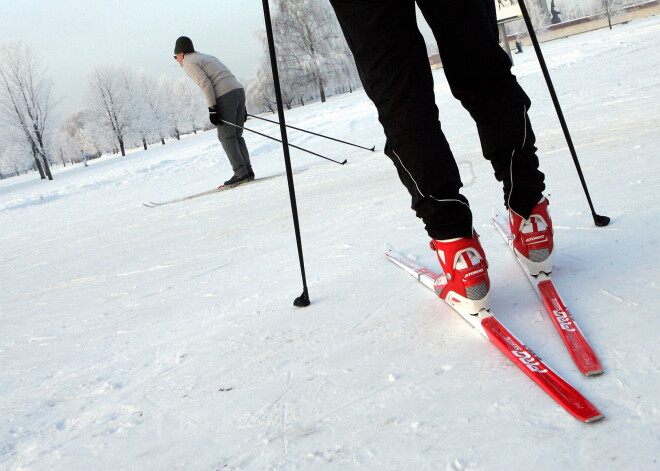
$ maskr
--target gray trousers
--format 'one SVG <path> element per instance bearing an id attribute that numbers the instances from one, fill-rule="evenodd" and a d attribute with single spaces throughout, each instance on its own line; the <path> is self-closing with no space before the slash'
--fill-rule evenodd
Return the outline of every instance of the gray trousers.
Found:
<path id="1" fill-rule="evenodd" d="M 233 169 L 234 175 L 238 177 L 245 177 L 251 169 L 249 154 L 244 138 L 242 137 L 243 129 L 224 123 L 217 125 L 218 137 Z M 245 108 L 245 92 L 243 88 L 239 88 L 225 94 L 216 98 L 216 106 L 220 119 L 230 122 L 242 127 L 246 119 Z"/>

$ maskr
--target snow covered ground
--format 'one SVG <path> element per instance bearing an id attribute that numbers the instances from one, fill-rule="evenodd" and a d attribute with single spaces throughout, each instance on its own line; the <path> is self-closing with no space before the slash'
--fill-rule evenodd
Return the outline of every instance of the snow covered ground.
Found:
<path id="1" fill-rule="evenodd" d="M 595 228 L 532 49 L 515 56 L 515 72 L 534 102 L 531 112 L 557 229 L 555 283 L 604 364 L 605 375 L 586 378 L 573 364 L 522 273 L 489 221 L 491 207 L 501 204 L 500 189 L 483 157 L 471 118 L 450 95 L 442 70 L 434 71 L 443 127 L 458 159 L 490 265 L 493 310 L 506 325 L 605 413 L 606 420 L 584 425 L 570 416 L 456 314 L 382 255 L 385 241 L 429 266 L 437 267 L 422 225 L 409 208 L 409 198 L 382 150 L 383 138 L 373 107 L 361 91 L 288 112 L 288 123 L 378 149 L 373 153 L 291 131 L 291 142 L 349 163 L 343 167 L 294 150 L 293 167 L 309 169 L 295 176 L 311 305 L 303 310 L 291 305 L 302 290 L 285 177 L 159 208 L 144 208 L 142 201 L 166 199 L 212 189 L 231 174 L 225 157 L 212 131 L 120 157 L 95 160 L 87 167 L 57 169 L 54 182 L 43 182 L 31 175 L 0 181 L 0 470 L 587 470 L 659 470 L 658 331 L 658 163 L 660 140 L 660 17 L 542 44 L 598 212 L 613 217 L 610 227 Z M 255 171 L 261 176 L 284 171 L 280 144 L 248 134 Z M 278 127 L 252 119 L 247 126 L 277 135 Z"/>

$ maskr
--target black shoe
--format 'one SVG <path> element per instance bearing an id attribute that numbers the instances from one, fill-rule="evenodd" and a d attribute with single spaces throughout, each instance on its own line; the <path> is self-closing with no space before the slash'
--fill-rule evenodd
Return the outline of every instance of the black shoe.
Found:
<path id="1" fill-rule="evenodd" d="M 248 170 L 248 179 L 251 181 L 255 179 L 255 175 L 251 167 L 249 167 Z"/>
<path id="2" fill-rule="evenodd" d="M 249 175 L 247 175 L 240 177 L 239 177 L 235 175 L 233 177 L 228 180 L 224 182 L 224 186 L 233 187 L 237 186 L 248 181 L 249 181 Z"/>

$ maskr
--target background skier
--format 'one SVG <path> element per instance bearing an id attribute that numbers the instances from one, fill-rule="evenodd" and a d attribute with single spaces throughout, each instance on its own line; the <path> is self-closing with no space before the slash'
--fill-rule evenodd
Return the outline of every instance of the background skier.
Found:
<path id="1" fill-rule="evenodd" d="M 244 139 L 242 135 L 242 127 L 246 119 L 245 92 L 243 87 L 226 66 L 215 57 L 195 51 L 191 39 L 182 35 L 175 41 L 174 58 L 201 89 L 209 106 L 209 118 L 212 124 L 216 125 L 219 139 L 233 169 L 233 176 L 223 184 L 233 186 L 254 179 L 254 174 L 250 162 L 249 153 Z M 223 123 L 223 120 L 237 125 L 238 127 Z"/>

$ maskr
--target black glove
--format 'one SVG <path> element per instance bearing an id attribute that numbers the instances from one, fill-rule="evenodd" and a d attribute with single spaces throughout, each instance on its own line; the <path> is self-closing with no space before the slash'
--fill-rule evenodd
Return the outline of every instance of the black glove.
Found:
<path id="1" fill-rule="evenodd" d="M 246 107 L 244 111 L 245 113 L 245 117 L 244 121 L 247 121 L 249 116 L 249 115 Z"/>
<path id="2" fill-rule="evenodd" d="M 223 124 L 221 120 L 219 112 L 217 110 L 215 105 L 213 106 L 208 108 L 209 110 L 209 119 L 212 124 L 218 126 L 216 125 L 221 125 Z"/>

